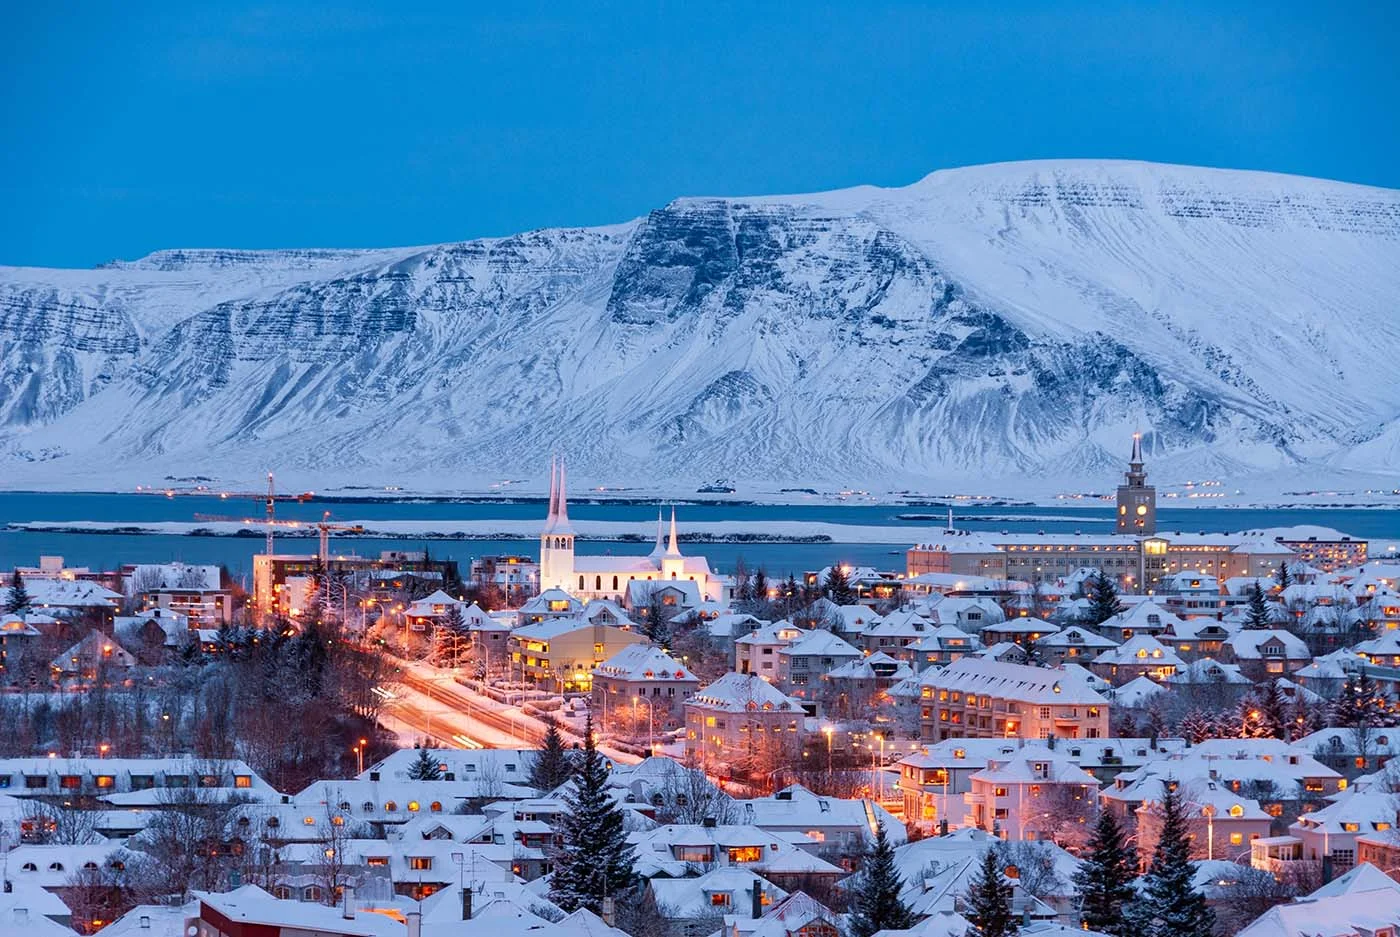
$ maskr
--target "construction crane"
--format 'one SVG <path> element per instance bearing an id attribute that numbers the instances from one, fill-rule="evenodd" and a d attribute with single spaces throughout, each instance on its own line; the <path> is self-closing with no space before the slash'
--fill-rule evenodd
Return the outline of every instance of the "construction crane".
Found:
<path id="1" fill-rule="evenodd" d="M 260 520 L 252 518 L 198 513 L 193 515 L 196 521 L 207 522 L 227 522 L 243 524 L 264 524 L 270 527 L 279 527 L 290 529 L 316 528 L 319 535 L 319 556 L 324 566 L 329 561 L 329 535 L 332 530 L 354 534 L 363 534 L 366 529 L 360 524 L 330 523 L 330 511 L 325 511 L 321 521 L 313 522 L 306 522 L 294 520 Z"/>
<path id="2" fill-rule="evenodd" d="M 197 486 L 190 488 L 180 488 L 145 486 L 137 486 L 138 493 L 163 495 L 169 498 L 184 496 L 216 497 L 222 500 L 253 500 L 264 502 L 266 517 L 264 521 L 246 521 L 250 523 L 263 523 L 266 527 L 266 552 L 270 557 L 274 552 L 274 527 L 279 525 L 275 517 L 275 502 L 305 502 L 314 498 L 314 493 L 309 491 L 296 494 L 277 494 L 275 487 L 274 473 L 269 472 L 267 476 L 268 487 L 266 492 L 243 491 L 239 492 L 217 491 L 206 486 Z M 228 520 L 243 520 L 238 518 L 220 518 Z"/>

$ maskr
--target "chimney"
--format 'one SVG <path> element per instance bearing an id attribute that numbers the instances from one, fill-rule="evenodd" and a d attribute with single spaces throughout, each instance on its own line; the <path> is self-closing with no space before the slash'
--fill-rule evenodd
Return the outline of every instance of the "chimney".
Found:
<path id="1" fill-rule="evenodd" d="M 406 913 L 406 937 L 421 937 L 421 911 L 414 910 Z"/>
<path id="2" fill-rule="evenodd" d="M 353 920 L 356 915 L 352 907 L 354 888 L 346 884 L 342 889 L 343 900 L 342 903 L 342 917 L 346 920 Z"/>
<path id="3" fill-rule="evenodd" d="M 461 889 L 461 912 L 463 921 L 471 920 L 473 916 L 473 896 L 471 887 Z"/>
<path id="4" fill-rule="evenodd" d="M 763 893 L 763 885 L 756 879 L 754 880 L 752 892 L 751 917 L 756 920 L 763 916 L 763 909 L 762 905 Z"/>

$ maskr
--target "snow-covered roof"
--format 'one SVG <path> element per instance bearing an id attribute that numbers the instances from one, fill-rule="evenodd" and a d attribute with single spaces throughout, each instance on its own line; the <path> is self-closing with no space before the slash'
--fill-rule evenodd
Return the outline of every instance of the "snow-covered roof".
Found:
<path id="1" fill-rule="evenodd" d="M 1146 634 L 1135 634 L 1121 645 L 1107 650 L 1098 655 L 1094 660 L 1095 664 L 1113 665 L 1170 666 L 1181 667 L 1185 663 L 1171 648 L 1164 645 L 1153 636 Z"/>
<path id="2" fill-rule="evenodd" d="M 1256 630 L 1244 629 L 1224 641 L 1236 658 L 1248 660 L 1261 659 L 1264 655 L 1261 649 L 1266 644 L 1275 643 L 1282 647 L 1284 655 L 1289 659 L 1309 659 L 1311 655 L 1306 645 L 1301 639 L 1289 632 L 1279 629 L 1260 629 Z"/>
<path id="3" fill-rule="evenodd" d="M 278 899 L 254 885 L 246 885 L 225 893 L 194 892 L 194 897 L 203 905 L 210 907 L 235 924 L 265 926 L 292 930 L 350 935 L 357 937 L 404 937 L 403 925 L 385 915 L 374 913 L 355 914 L 347 919 L 340 908 L 311 902 Z"/>
<path id="4" fill-rule="evenodd" d="M 1118 704 L 1130 708 L 1139 707 L 1152 697 L 1165 692 L 1165 687 L 1145 676 L 1141 675 L 1110 691 L 1113 701 Z"/>
<path id="5" fill-rule="evenodd" d="M 740 674 L 730 672 L 702 689 L 684 703 L 688 707 L 693 706 L 705 709 L 732 712 L 743 712 L 753 710 L 803 712 L 801 702 L 784 694 L 771 684 L 755 674 Z"/>
<path id="6" fill-rule="evenodd" d="M 940 669 L 926 671 L 921 678 L 921 684 L 937 688 L 946 688 L 1032 703 L 1103 704 L 1106 700 L 1076 676 L 1062 669 L 1036 667 L 979 658 L 961 658 Z"/>
<path id="7" fill-rule="evenodd" d="M 790 656 L 813 656 L 860 657 L 862 652 L 833 632 L 823 629 L 815 629 L 804 633 L 777 652 L 781 655 Z"/>
<path id="8" fill-rule="evenodd" d="M 661 649 L 652 645 L 639 643 L 628 646 L 595 668 L 593 673 L 598 676 L 630 681 L 660 680 L 673 681 L 693 681 L 698 685 L 699 679 L 681 664 L 673 659 Z"/>

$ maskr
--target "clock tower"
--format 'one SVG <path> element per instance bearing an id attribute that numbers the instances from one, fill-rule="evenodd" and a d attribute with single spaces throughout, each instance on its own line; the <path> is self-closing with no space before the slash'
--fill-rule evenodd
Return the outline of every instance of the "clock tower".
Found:
<path id="1" fill-rule="evenodd" d="M 1156 489 L 1146 484 L 1146 475 L 1141 451 L 1140 434 L 1135 433 L 1128 470 L 1125 474 L 1125 483 L 1117 487 L 1117 507 L 1116 532 L 1122 534 L 1150 535 L 1155 533 Z"/>

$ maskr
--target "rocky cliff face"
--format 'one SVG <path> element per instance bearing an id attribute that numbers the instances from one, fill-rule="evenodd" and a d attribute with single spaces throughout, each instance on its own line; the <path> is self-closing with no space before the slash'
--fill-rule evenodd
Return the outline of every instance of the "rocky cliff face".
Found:
<path id="1" fill-rule="evenodd" d="M 1164 471 L 1246 473 L 1306 463 L 1381 471 L 1395 444 L 1400 382 L 1377 379 L 1400 340 L 1400 193 L 1312 180 L 1132 163 L 1007 164 L 937 173 L 908 188 L 755 199 L 682 199 L 626 226 L 548 231 L 428 248 L 370 251 L 169 251 L 87 272 L 0 268 L 0 455 L 13 478 L 96 480 L 116 467 L 121 484 L 177 473 L 252 474 L 269 466 L 331 481 L 358 479 L 469 488 L 503 476 L 536 476 L 551 450 L 568 453 L 577 478 L 615 483 L 690 483 L 719 477 L 762 484 L 831 482 L 877 487 L 1030 479 L 1109 484 L 1129 432 L 1147 430 L 1149 452 Z"/>

